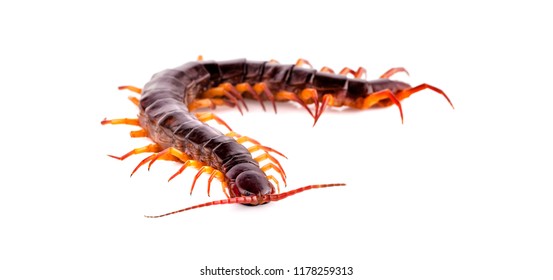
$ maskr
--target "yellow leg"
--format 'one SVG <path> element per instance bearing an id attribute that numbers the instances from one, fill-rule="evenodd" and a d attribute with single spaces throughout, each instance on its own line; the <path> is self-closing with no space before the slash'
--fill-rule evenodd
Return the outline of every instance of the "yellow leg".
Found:
<path id="1" fill-rule="evenodd" d="M 273 169 L 274 170 L 278 173 L 279 173 L 286 187 L 286 185 L 287 185 L 284 173 L 279 167 L 275 165 L 271 162 L 268 163 L 262 167 L 261 168 L 262 171 L 265 172 L 269 170 L 269 169 Z"/>
<path id="2" fill-rule="evenodd" d="M 160 159 L 163 160 L 168 160 L 178 162 L 183 162 L 187 161 L 189 157 L 184 153 L 175 148 L 171 147 L 155 154 L 153 154 L 149 156 L 140 162 L 136 167 L 131 174 L 131 176 L 143 165 L 149 162 L 148 169 L 149 170 L 154 162 Z"/>
<path id="3" fill-rule="evenodd" d="M 114 125 L 121 124 L 132 125 L 136 126 L 140 126 L 139 121 L 140 120 L 136 119 L 123 118 L 121 119 L 115 119 L 109 120 L 105 119 L 101 121 L 102 126 L 103 125 L 110 124 Z"/>
<path id="4" fill-rule="evenodd" d="M 154 153 L 158 152 L 162 149 L 161 148 L 158 144 L 152 144 L 139 148 L 134 149 L 130 151 L 124 155 L 120 157 L 111 155 L 108 155 L 111 157 L 119 160 L 123 160 L 129 157 L 129 156 L 138 154 L 143 153 L 153 152 Z"/>
<path id="5" fill-rule="evenodd" d="M 197 113 L 195 114 L 199 121 L 200 120 L 202 122 L 207 122 L 211 120 L 215 120 L 218 124 L 225 126 L 229 131 L 233 131 L 232 130 L 228 125 L 228 124 L 214 114 L 209 112 L 204 112 L 206 113 Z"/>

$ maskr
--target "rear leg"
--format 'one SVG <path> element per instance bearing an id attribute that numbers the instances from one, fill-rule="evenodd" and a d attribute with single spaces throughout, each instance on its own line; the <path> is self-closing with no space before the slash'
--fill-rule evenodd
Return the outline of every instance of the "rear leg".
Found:
<path id="1" fill-rule="evenodd" d="M 425 84 L 425 83 L 415 87 L 403 90 L 395 94 L 398 100 L 402 100 L 417 92 L 421 91 L 425 89 L 429 89 L 442 95 L 446 99 L 453 109 L 454 109 L 454 107 L 452 103 L 446 94 L 442 90 L 431 85 Z"/>
<path id="2" fill-rule="evenodd" d="M 401 104 L 398 98 L 388 89 L 380 91 L 368 95 L 368 96 L 359 98 L 352 103 L 346 105 L 351 107 L 363 110 L 373 107 L 378 106 L 388 106 L 394 104 L 399 108 L 402 124 L 403 122 L 403 113 Z"/>

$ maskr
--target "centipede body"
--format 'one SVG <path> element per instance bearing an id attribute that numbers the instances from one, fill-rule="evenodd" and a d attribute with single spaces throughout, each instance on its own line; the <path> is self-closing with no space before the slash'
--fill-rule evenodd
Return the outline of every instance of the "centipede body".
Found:
<path id="1" fill-rule="evenodd" d="M 169 180 L 182 173 L 189 166 L 199 170 L 192 184 L 191 193 L 199 176 L 204 173 L 209 174 L 208 193 L 214 179 L 220 181 L 227 199 L 210 202 L 186 208 L 165 215 L 211 205 L 236 203 L 257 205 L 279 200 L 309 189 L 345 185 L 341 184 L 312 185 L 280 194 L 279 180 L 271 175 L 266 175 L 267 170 L 274 170 L 286 185 L 286 175 L 275 155 L 282 155 L 274 149 L 264 146 L 255 140 L 232 131 L 225 122 L 210 112 L 193 112 L 199 109 L 226 106 L 236 107 L 241 113 L 248 108 L 243 98 L 256 99 L 264 110 L 266 101 L 270 102 L 273 110 L 277 112 L 276 102 L 296 102 L 312 116 L 315 125 L 326 108 L 345 106 L 361 110 L 370 108 L 397 105 L 403 121 L 403 114 L 400 101 L 423 89 L 430 89 L 444 96 L 451 105 L 451 101 L 442 90 L 427 84 L 412 87 L 406 83 L 389 79 L 394 73 L 407 71 L 402 68 L 393 68 L 375 80 L 360 79 L 366 73 L 362 67 L 355 71 L 345 67 L 338 75 L 326 66 L 320 71 L 303 66 L 311 64 L 302 58 L 296 64 L 285 65 L 270 61 L 251 61 L 244 59 L 226 61 L 192 61 L 178 67 L 161 71 L 153 75 L 151 79 L 142 89 L 131 86 L 119 87 L 141 94 L 140 99 L 133 97 L 129 98 L 139 107 L 138 119 L 104 119 L 101 124 L 125 124 L 139 126 L 140 130 L 132 132 L 131 137 L 149 137 L 153 143 L 133 150 L 120 157 L 111 156 L 121 160 L 135 154 L 150 153 L 132 172 L 146 164 L 150 167 L 157 159 L 170 160 L 182 163 L 182 167 Z M 214 121 L 228 128 L 230 132 L 224 133 L 207 124 L 206 121 Z M 252 152 L 261 151 L 259 156 L 253 157 Z M 243 146 L 244 142 L 250 142 L 250 147 Z"/>

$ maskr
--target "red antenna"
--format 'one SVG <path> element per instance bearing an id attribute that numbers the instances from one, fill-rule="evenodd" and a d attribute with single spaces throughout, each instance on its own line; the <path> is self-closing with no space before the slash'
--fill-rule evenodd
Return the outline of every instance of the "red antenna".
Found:
<path id="1" fill-rule="evenodd" d="M 226 199 L 213 201 L 193 206 L 157 216 L 144 216 L 147 218 L 158 218 L 194 209 L 199 208 L 216 205 L 231 204 L 248 204 L 257 205 L 268 202 L 277 201 L 281 200 L 293 195 L 309 190 L 314 189 L 331 187 L 338 186 L 345 186 L 345 183 L 336 183 L 332 184 L 328 184 L 310 185 L 293 190 L 284 193 L 278 194 L 273 194 L 257 196 L 256 195 L 250 196 L 235 197 Z"/>

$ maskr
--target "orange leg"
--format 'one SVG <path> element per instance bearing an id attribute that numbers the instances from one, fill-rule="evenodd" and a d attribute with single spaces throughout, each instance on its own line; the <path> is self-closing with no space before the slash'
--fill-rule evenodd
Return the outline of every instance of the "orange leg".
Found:
<path id="1" fill-rule="evenodd" d="M 236 98 L 236 99 L 240 100 L 246 111 L 248 111 L 248 107 L 243 98 L 241 92 L 238 91 L 237 88 L 230 83 L 222 83 L 220 86 L 228 92 L 232 93 Z"/>
<path id="2" fill-rule="evenodd" d="M 225 105 L 231 107 L 235 105 L 226 100 L 220 99 L 211 99 L 205 98 L 203 99 L 196 99 L 189 103 L 188 106 L 189 111 L 194 111 L 198 109 L 205 108 L 209 108 L 213 111 L 215 109 L 217 105 L 221 106 Z"/>
<path id="3" fill-rule="evenodd" d="M 376 105 L 385 101 L 391 100 L 399 109 L 402 122 L 403 124 L 403 114 L 402 107 L 398 98 L 388 89 L 384 89 L 386 90 L 379 91 L 371 94 L 364 98 L 360 98 L 354 103 L 352 107 L 364 110 L 372 107 Z"/>
<path id="4" fill-rule="evenodd" d="M 223 183 L 225 178 L 224 174 L 220 171 L 209 166 L 205 165 L 198 170 L 198 171 L 192 183 L 191 194 L 196 182 L 199 177 L 204 173 L 210 174 L 210 177 L 208 181 L 208 186 L 207 191 L 209 197 L 210 193 L 211 183 L 214 178 L 216 178 Z M 226 195 L 225 187 L 224 185 L 223 187 L 223 191 Z"/>
<path id="5" fill-rule="evenodd" d="M 131 176 L 143 165 L 149 162 L 148 169 L 149 170 L 154 162 L 158 160 L 158 159 L 175 161 L 178 162 L 184 162 L 188 160 L 190 158 L 186 154 L 173 147 L 171 147 L 155 154 L 153 154 L 149 156 L 140 162 L 135 168 L 131 174 Z"/>
<path id="6" fill-rule="evenodd" d="M 326 66 L 325 66 L 321 68 L 320 71 L 321 72 L 330 73 L 334 74 L 335 72 L 334 70 Z"/>
<path id="7" fill-rule="evenodd" d="M 198 55 L 197 60 L 198 61 L 203 61 L 204 59 L 202 55 Z"/>
<path id="8" fill-rule="evenodd" d="M 403 90 L 396 94 L 397 99 L 402 100 L 417 92 L 421 91 L 425 89 L 429 89 L 438 93 L 445 97 L 453 109 L 454 109 L 454 107 L 452 103 L 448 97 L 442 90 L 431 85 L 426 84 L 422 84 L 415 87 L 408 89 Z"/>
<path id="9" fill-rule="evenodd" d="M 239 98 L 244 105 L 245 105 L 245 103 L 243 99 L 236 89 L 231 85 L 229 83 L 225 83 L 223 84 L 222 84 L 217 87 L 211 88 L 204 92 L 202 95 L 203 98 L 208 98 L 212 100 L 216 98 L 222 97 L 226 97 L 230 100 L 233 105 L 237 107 L 241 114 L 243 114 L 242 110 L 238 102 Z"/>
<path id="10" fill-rule="evenodd" d="M 258 95 L 265 94 L 266 98 L 271 101 L 273 105 L 274 111 L 276 114 L 277 110 L 274 96 L 272 93 L 268 88 L 266 84 L 262 82 L 263 83 L 259 83 L 255 84 L 253 88 L 254 90 Z"/>
<path id="11" fill-rule="evenodd" d="M 318 91 L 312 88 L 307 88 L 305 89 L 304 89 L 298 94 L 299 98 L 307 104 L 314 103 L 317 105 L 318 103 Z"/>
<path id="12" fill-rule="evenodd" d="M 408 71 L 404 68 L 402 67 L 398 67 L 396 68 L 392 68 L 380 76 L 381 79 L 387 79 L 389 78 L 396 73 L 403 72 L 409 75 Z"/>
<path id="13" fill-rule="evenodd" d="M 259 102 L 264 112 L 266 109 L 264 105 L 263 100 L 260 96 L 260 94 L 255 91 L 249 83 L 239 83 L 241 84 L 237 84 L 235 87 L 238 92 L 243 93 L 247 92 L 248 93 L 255 99 Z"/>
<path id="14" fill-rule="evenodd" d="M 313 114 L 305 102 L 298 97 L 297 95 L 292 92 L 286 91 L 280 91 L 275 95 L 275 99 L 278 101 L 294 101 L 298 103 L 307 110 L 309 114 L 313 117 L 315 116 Z"/>
<path id="15" fill-rule="evenodd" d="M 193 167 L 197 169 L 200 169 L 204 167 L 204 164 L 201 162 L 194 160 L 188 160 L 186 161 L 185 161 L 182 167 L 173 175 L 169 178 L 169 182 L 170 181 L 174 178 L 179 175 L 188 167 Z M 200 174 L 203 172 L 199 172 L 196 176 L 196 178 L 193 183 L 191 187 L 190 194 L 191 195 L 193 191 L 195 184 L 196 181 L 199 176 L 198 174 Z"/>
<path id="16" fill-rule="evenodd" d="M 148 137 L 147 131 L 143 129 L 139 130 L 133 131 L 130 132 L 130 136 L 133 138 L 144 137 Z"/>
<path id="17" fill-rule="evenodd" d="M 139 88 L 134 86 L 126 85 L 128 86 L 119 86 L 118 89 L 121 90 L 129 90 L 134 92 L 140 94 L 142 93 L 142 89 Z"/>
<path id="18" fill-rule="evenodd" d="M 280 174 L 281 178 L 286 186 L 287 185 L 286 181 L 286 177 L 283 171 L 277 166 L 271 162 L 268 163 L 262 167 L 261 168 L 262 171 L 265 172 L 270 169 L 272 169 L 276 171 L 276 172 Z"/>
<path id="19" fill-rule="evenodd" d="M 105 117 L 105 119 L 101 121 L 101 123 L 102 125 L 111 124 L 115 125 L 120 124 L 132 125 L 136 126 L 140 126 L 139 121 L 138 119 L 128 119 L 130 118 L 117 119 L 107 120 Z"/>
<path id="20" fill-rule="evenodd" d="M 272 180 L 277 186 L 277 190 L 279 194 L 280 192 L 280 186 L 278 181 L 273 175 L 269 175 L 265 178 L 268 178 L 266 179 L 270 181 Z"/>
<path id="21" fill-rule="evenodd" d="M 203 163 L 195 160 L 186 160 L 177 172 L 170 177 L 168 181 L 170 181 L 183 172 L 186 168 L 191 166 L 198 169 L 202 167 L 203 165 Z"/>
<path id="22" fill-rule="evenodd" d="M 229 137 L 235 138 L 238 143 L 241 144 L 246 143 L 244 142 L 249 142 L 253 144 L 266 152 L 273 152 L 285 158 L 287 158 L 286 156 L 278 151 L 266 146 L 261 145 L 258 141 L 252 138 L 245 136 L 243 136 L 233 131 L 230 132 L 225 135 Z"/>
<path id="23" fill-rule="evenodd" d="M 330 106 L 334 105 L 334 97 L 330 94 L 325 94 L 322 99 L 322 100 L 319 112 L 318 113 L 315 118 L 313 126 L 315 126 L 318 120 L 324 111 L 328 106 Z"/>
<path id="24" fill-rule="evenodd" d="M 307 65 L 311 68 L 313 68 L 313 67 L 310 62 L 305 59 L 301 58 L 299 58 L 296 63 L 295 66 L 301 67 L 299 66 Z"/>
<path id="25" fill-rule="evenodd" d="M 208 180 L 208 196 L 210 196 L 210 186 L 213 179 L 216 178 L 222 183 L 222 190 L 223 192 L 226 196 L 228 198 L 230 197 L 228 193 L 228 188 L 227 184 L 224 179 L 224 175 L 218 170 L 214 170 L 216 171 L 212 172 Z"/>
<path id="26" fill-rule="evenodd" d="M 338 73 L 341 75 L 345 75 L 350 74 L 354 76 L 356 78 L 361 78 L 364 76 L 366 76 L 366 69 L 362 67 L 359 67 L 357 71 L 355 71 L 347 67 L 345 67 Z"/>
<path id="27" fill-rule="evenodd" d="M 128 98 L 131 102 L 137 106 L 139 106 L 139 99 L 133 96 L 129 96 Z"/>
<path id="28" fill-rule="evenodd" d="M 188 160 L 189 160 L 189 156 L 183 152 L 173 147 L 170 147 L 156 154 L 151 160 L 148 166 L 149 171 L 151 167 L 154 162 L 159 159 L 167 160 L 171 160 L 179 162 L 184 162 Z M 176 159 L 178 160 L 173 160 Z"/>
<path id="29" fill-rule="evenodd" d="M 278 167 L 282 170 L 285 177 L 286 177 L 286 175 L 279 161 L 268 153 L 265 152 L 255 158 L 253 159 L 259 163 L 264 160 L 268 160 L 267 159 L 277 164 Z M 253 147 L 251 147 L 248 149 L 251 153 L 253 152 L 249 150 L 253 148 L 256 146 Z"/>
<path id="30" fill-rule="evenodd" d="M 111 124 L 115 125 L 122 124 L 138 126 L 140 126 L 139 121 L 138 119 L 131 119 L 126 118 L 122 119 L 114 119 L 110 120 L 104 119 L 101 123 L 102 125 Z M 130 132 L 130 136 L 133 138 L 142 137 L 148 137 L 147 132 L 144 128 L 139 130 L 133 131 Z"/>
<path id="31" fill-rule="evenodd" d="M 315 112 L 314 116 L 312 113 L 313 118 L 316 119 L 319 114 L 320 107 L 319 106 L 318 93 L 316 89 L 310 88 L 306 88 L 301 91 L 298 95 L 300 99 L 301 100 L 305 103 L 307 104 L 314 103 L 315 105 Z"/>
<path id="32" fill-rule="evenodd" d="M 161 146 L 160 146 L 157 144 L 152 144 L 139 148 L 134 149 L 122 156 L 118 157 L 119 156 L 107 155 L 109 156 L 116 159 L 121 160 L 123 160 L 127 158 L 132 155 L 136 155 L 136 154 L 152 152 L 152 153 L 156 153 L 160 151 L 161 151 Z"/>
<path id="33" fill-rule="evenodd" d="M 206 122 L 211 120 L 215 120 L 218 124 L 225 126 L 229 131 L 231 131 L 233 130 L 229 127 L 227 123 L 214 114 L 209 112 L 205 112 L 207 113 L 197 113 L 195 114 L 199 121 L 200 120 L 202 122 Z"/>

